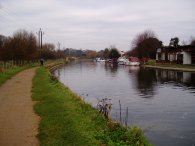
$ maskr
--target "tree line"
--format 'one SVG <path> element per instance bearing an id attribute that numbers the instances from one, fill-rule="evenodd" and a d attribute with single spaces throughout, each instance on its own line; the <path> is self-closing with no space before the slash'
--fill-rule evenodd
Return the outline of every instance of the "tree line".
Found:
<path id="1" fill-rule="evenodd" d="M 55 45 L 50 43 L 46 43 L 42 45 L 42 48 L 39 47 L 38 41 L 34 33 L 26 31 L 27 30 L 17 30 L 11 37 L 7 37 L 2 35 L 0 35 L 0 60 L 4 61 L 13 60 L 17 62 L 18 61 L 31 61 L 41 59 L 39 58 L 50 59 L 62 58 L 65 56 L 64 55 L 63 51 L 59 50 L 55 50 Z"/>
<path id="2" fill-rule="evenodd" d="M 98 52 L 97 52 L 93 50 L 86 50 L 86 51 L 70 49 L 62 50 L 57 50 L 55 49 L 55 45 L 50 43 L 46 43 L 42 45 L 42 48 L 40 48 L 39 43 L 34 33 L 26 31 L 27 30 L 18 30 L 10 37 L 6 37 L 2 35 L 0 35 L 0 60 L 5 61 L 9 60 L 22 61 L 28 61 L 37 60 L 41 58 L 48 59 L 54 59 L 63 58 L 66 56 L 73 56 L 76 54 L 77 57 L 86 58 L 93 58 L 98 57 L 105 58 L 105 59 L 112 58 L 111 59 L 120 57 L 120 54 L 117 48 L 113 45 Z M 156 49 L 162 47 L 163 47 L 163 45 L 162 41 L 160 41 L 152 30 L 147 30 L 142 33 L 139 34 L 133 39 L 132 44 L 131 50 L 125 53 L 126 54 L 124 55 L 137 57 L 141 59 L 146 58 L 155 59 L 156 53 Z M 169 46 L 175 47 L 179 46 L 179 37 L 175 37 L 170 39 L 170 43 Z M 190 44 L 191 45 L 195 45 L 195 39 L 193 38 L 192 37 Z"/>
<path id="3" fill-rule="evenodd" d="M 133 39 L 132 44 L 131 50 L 127 51 L 124 55 L 126 56 L 130 56 L 137 57 L 142 60 L 145 61 L 147 61 L 147 59 L 155 59 L 156 57 L 156 52 L 157 48 L 159 48 L 163 47 L 163 42 L 157 38 L 157 37 L 153 31 L 151 30 L 147 30 L 139 34 Z M 118 49 L 115 47 L 111 46 L 110 48 L 106 48 L 101 55 L 101 57 L 106 58 L 116 58 L 120 57 L 120 55 Z M 176 47 L 180 46 L 179 43 L 179 39 L 178 37 L 174 37 L 170 39 L 169 47 Z M 195 45 L 195 39 L 193 38 L 191 38 L 189 45 Z M 182 45 L 186 45 L 185 41 Z"/>

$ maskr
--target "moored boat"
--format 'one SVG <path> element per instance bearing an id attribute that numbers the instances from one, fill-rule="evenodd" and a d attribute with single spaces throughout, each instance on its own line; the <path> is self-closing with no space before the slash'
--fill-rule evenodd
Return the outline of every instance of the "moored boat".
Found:
<path id="1" fill-rule="evenodd" d="M 139 66 L 140 64 L 139 59 L 136 57 L 129 57 L 129 58 L 125 60 L 125 65 L 134 66 Z"/>
<path id="2" fill-rule="evenodd" d="M 105 62 L 105 59 L 100 58 L 96 58 L 95 61 L 98 62 Z"/>
<path id="3" fill-rule="evenodd" d="M 121 65 L 125 65 L 126 58 L 122 57 L 119 57 L 117 61 L 118 64 Z"/>

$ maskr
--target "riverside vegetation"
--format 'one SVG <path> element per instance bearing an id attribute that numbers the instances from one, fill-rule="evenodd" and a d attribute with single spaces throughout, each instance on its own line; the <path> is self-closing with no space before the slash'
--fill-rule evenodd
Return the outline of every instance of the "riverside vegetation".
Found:
<path id="1" fill-rule="evenodd" d="M 80 97 L 75 94 L 68 88 L 61 83 L 52 76 L 45 67 L 38 68 L 35 76 L 33 80 L 33 100 L 38 101 L 34 107 L 35 112 L 41 117 L 39 128 L 39 134 L 38 136 L 41 146 L 80 146 L 151 146 L 144 136 L 142 130 L 136 127 L 126 128 L 117 123 L 107 119 L 102 115 L 95 110 L 91 105 L 85 103 Z"/>

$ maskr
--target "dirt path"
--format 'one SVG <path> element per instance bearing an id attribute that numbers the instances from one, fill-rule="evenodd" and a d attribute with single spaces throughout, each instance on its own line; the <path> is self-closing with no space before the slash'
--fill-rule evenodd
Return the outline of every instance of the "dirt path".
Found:
<path id="1" fill-rule="evenodd" d="M 34 113 L 33 108 L 33 102 L 31 98 L 32 80 L 32 79 L 35 74 L 35 68 L 31 69 L 29 69 L 21 72 L 6 82 L 1 86 L 0 87 L 0 146 L 37 146 L 39 145 L 38 140 L 36 136 L 38 133 L 38 127 L 39 117 Z"/>

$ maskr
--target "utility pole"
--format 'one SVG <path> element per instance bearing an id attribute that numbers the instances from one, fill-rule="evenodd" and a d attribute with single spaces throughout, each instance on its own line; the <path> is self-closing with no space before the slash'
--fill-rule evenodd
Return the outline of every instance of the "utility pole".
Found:
<path id="1" fill-rule="evenodd" d="M 37 32 L 39 43 L 40 54 L 40 58 L 42 58 L 42 38 L 44 33 L 41 29 L 41 27 L 39 31 L 40 32 Z"/>
<path id="2" fill-rule="evenodd" d="M 58 50 L 60 50 L 60 42 L 58 42 L 57 46 L 58 44 Z"/>

